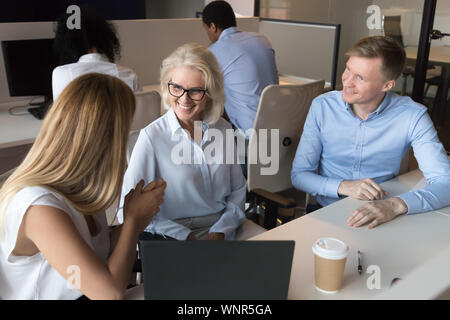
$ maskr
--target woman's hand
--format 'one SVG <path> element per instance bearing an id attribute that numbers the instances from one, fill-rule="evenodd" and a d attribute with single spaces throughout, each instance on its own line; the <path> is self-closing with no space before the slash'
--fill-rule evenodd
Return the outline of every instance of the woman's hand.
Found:
<path id="1" fill-rule="evenodd" d="M 144 187 L 144 180 L 139 181 L 135 188 L 130 190 L 130 192 L 125 196 L 124 203 L 124 223 L 131 221 L 135 223 L 139 232 L 142 232 L 148 225 L 152 219 L 159 211 L 159 206 L 163 203 L 164 193 L 166 186 L 166 182 L 161 178 L 150 183 Z"/>

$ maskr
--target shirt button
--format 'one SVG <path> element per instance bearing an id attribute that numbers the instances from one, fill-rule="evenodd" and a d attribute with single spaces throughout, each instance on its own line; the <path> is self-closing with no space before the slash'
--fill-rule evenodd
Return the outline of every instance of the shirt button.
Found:
<path id="1" fill-rule="evenodd" d="M 356 165 L 354 165 L 354 169 L 357 169 L 358 166 Z"/>
<path id="2" fill-rule="evenodd" d="M 361 121 L 360 124 L 360 126 L 364 126 L 364 121 Z"/>
<path id="3" fill-rule="evenodd" d="M 360 145 L 357 145 L 356 148 L 358 151 L 360 149 Z"/>

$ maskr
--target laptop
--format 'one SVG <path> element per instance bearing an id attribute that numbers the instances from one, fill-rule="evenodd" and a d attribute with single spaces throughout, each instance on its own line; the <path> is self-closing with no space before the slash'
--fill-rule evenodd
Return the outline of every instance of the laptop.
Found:
<path id="1" fill-rule="evenodd" d="M 140 246 L 144 286 L 144 299 L 149 300 L 283 300 L 287 299 L 295 241 L 204 241 L 141 241 Z"/>

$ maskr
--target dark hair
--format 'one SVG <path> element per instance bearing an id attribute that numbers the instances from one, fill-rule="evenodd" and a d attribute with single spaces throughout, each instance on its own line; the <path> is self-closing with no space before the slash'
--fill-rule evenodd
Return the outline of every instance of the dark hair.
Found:
<path id="1" fill-rule="evenodd" d="M 203 10 L 202 17 L 203 22 L 209 27 L 211 23 L 214 23 L 217 28 L 223 30 L 227 28 L 236 26 L 236 20 L 234 12 L 231 6 L 228 2 L 224 1 L 213 1 L 206 6 Z"/>
<path id="2" fill-rule="evenodd" d="M 382 62 L 382 72 L 387 80 L 396 80 L 401 74 L 404 68 L 406 60 L 406 55 L 403 47 L 395 40 L 389 37 L 383 36 L 374 36 L 361 39 L 345 54 L 348 56 L 355 56 L 369 58 L 381 58 Z"/>
<path id="3" fill-rule="evenodd" d="M 80 7 L 81 14 L 80 29 L 75 28 L 71 30 L 67 28 L 67 20 L 72 14 L 65 14 L 60 17 L 57 22 L 56 34 L 54 41 L 54 48 L 56 55 L 59 59 L 59 64 L 64 64 L 76 62 L 83 55 L 88 53 L 90 49 L 94 48 L 100 53 L 105 55 L 110 62 L 114 62 L 116 57 L 120 57 L 120 43 L 113 25 L 107 21 L 99 12 L 97 12 L 87 5 L 84 5 Z"/>

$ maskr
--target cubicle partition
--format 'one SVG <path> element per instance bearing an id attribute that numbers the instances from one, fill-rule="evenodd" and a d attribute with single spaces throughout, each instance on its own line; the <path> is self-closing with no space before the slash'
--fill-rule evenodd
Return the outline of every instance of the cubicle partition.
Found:
<path id="1" fill-rule="evenodd" d="M 339 25 L 330 25 L 263 19 L 256 17 L 237 18 L 237 27 L 241 30 L 259 32 L 267 36 L 275 50 L 278 67 L 280 74 L 315 80 L 323 79 L 334 88 L 336 75 L 337 55 L 339 43 Z M 196 42 L 206 46 L 210 43 L 203 28 L 201 19 L 146 19 L 144 20 L 123 20 L 113 21 L 117 29 L 122 48 L 119 64 L 132 68 L 136 71 L 139 81 L 142 86 L 155 84 L 159 82 L 159 70 L 162 60 L 181 44 L 189 42 Z M 49 38 L 54 38 L 54 22 L 34 22 L 32 23 L 0 23 L 0 40 L 15 40 Z M 0 49 L 0 109 L 5 110 L 14 105 L 24 105 L 30 101 L 32 97 L 10 97 L 6 77 L 3 57 Z"/>
<path id="2" fill-rule="evenodd" d="M 176 48 L 185 43 L 194 42 L 209 46 L 209 40 L 205 31 L 203 28 L 201 19 L 195 19 L 191 19 L 125 20 L 115 22 L 120 38 L 122 49 L 122 54 L 120 63 L 135 70 L 138 74 L 139 82 L 143 85 L 147 85 L 159 83 L 159 70 L 162 60 L 166 57 Z M 237 18 L 238 29 L 249 31 L 258 31 L 259 18 Z"/>
<path id="3" fill-rule="evenodd" d="M 168 55 L 178 46 L 189 42 L 196 42 L 208 46 L 209 42 L 206 32 L 203 28 L 201 19 L 145 19 L 141 20 L 122 20 L 112 21 L 116 27 L 121 44 L 121 56 L 118 63 L 136 70 L 140 84 L 143 86 L 159 82 L 159 68 L 162 61 Z M 0 41 L 7 40 L 18 40 L 31 39 L 54 38 L 54 22 L 28 22 L 26 23 L 0 23 Z M 10 97 L 7 82 L 3 56 L 0 49 L 0 109 L 6 110 L 12 105 L 21 105 L 30 101 L 32 97 Z M 238 29 L 258 32 L 259 17 L 237 18 Z"/>
<path id="4" fill-rule="evenodd" d="M 259 32 L 265 35 L 271 42 L 276 54 L 276 60 L 279 73 L 304 78 L 319 80 L 325 80 L 327 85 L 334 89 L 336 84 L 336 73 L 339 47 L 340 29 L 340 24 L 326 24 L 270 19 L 261 19 L 259 23 Z"/>

